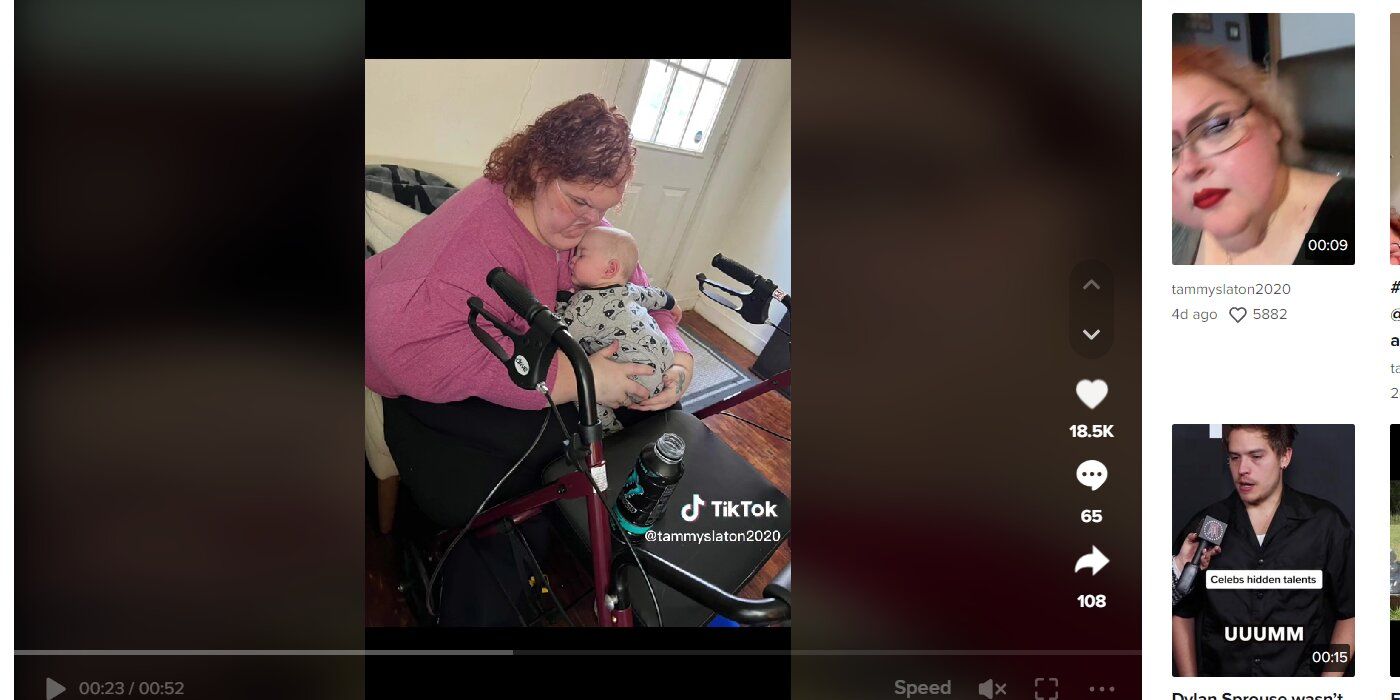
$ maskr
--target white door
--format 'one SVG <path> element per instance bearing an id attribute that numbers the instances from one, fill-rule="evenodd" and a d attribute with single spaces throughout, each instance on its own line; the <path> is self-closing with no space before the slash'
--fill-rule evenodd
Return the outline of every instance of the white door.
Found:
<path id="1" fill-rule="evenodd" d="M 608 217 L 616 225 L 633 233 L 638 243 L 641 263 L 655 286 L 670 287 L 677 256 L 710 173 L 722 151 L 726 134 L 754 61 L 747 60 L 709 59 L 646 59 L 626 61 L 616 104 L 628 115 L 638 150 L 636 174 L 626 190 L 623 205 Z"/>

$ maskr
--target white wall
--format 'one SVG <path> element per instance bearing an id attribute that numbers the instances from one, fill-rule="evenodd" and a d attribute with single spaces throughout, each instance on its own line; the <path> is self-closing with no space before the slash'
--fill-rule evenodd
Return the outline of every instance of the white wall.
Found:
<path id="1" fill-rule="evenodd" d="M 1222 47 L 1248 60 L 1250 56 L 1250 42 L 1252 38 L 1249 31 L 1248 15 L 1243 13 L 1210 13 L 1212 20 L 1212 32 L 1192 32 L 1185 34 L 1197 45 Z M 1240 28 L 1240 38 L 1236 40 L 1229 40 L 1227 33 L 1226 22 L 1236 22 Z"/>
<path id="2" fill-rule="evenodd" d="M 784 290 L 792 292 L 791 270 L 791 118 L 790 101 L 784 107 L 765 150 L 728 225 L 721 231 L 715 250 L 774 280 Z M 731 312 L 700 296 L 704 303 L 695 310 L 757 354 L 775 331 L 771 327 L 748 324 Z M 775 304 L 771 307 L 775 324 L 780 320 L 783 308 Z M 724 276 L 711 268 L 707 275 L 723 280 Z M 702 262 L 708 266 L 708 257 Z"/>
<path id="3" fill-rule="evenodd" d="M 365 65 L 365 153 L 483 167 L 491 150 L 509 135 L 522 128 L 546 110 L 580 94 L 592 92 L 611 102 L 616 99 L 624 61 L 620 60 L 366 60 Z"/>
<path id="4" fill-rule="evenodd" d="M 1348 14 L 1281 13 L 1279 17 L 1280 48 L 1281 58 L 1345 47 L 1354 46 L 1355 42 L 1354 15 Z"/>
<path id="5" fill-rule="evenodd" d="M 693 281 L 697 272 L 727 281 L 708 261 L 719 252 L 774 280 L 783 289 L 791 291 L 791 70 L 789 61 L 759 61 L 746 87 L 728 141 L 705 192 L 700 211 L 681 249 L 673 284 L 677 287 L 689 280 L 687 286 L 673 290 L 683 308 L 693 309 L 756 354 L 773 332 L 772 327 L 748 325 L 734 313 L 702 297 Z M 782 308 L 774 304 L 775 314 Z"/>

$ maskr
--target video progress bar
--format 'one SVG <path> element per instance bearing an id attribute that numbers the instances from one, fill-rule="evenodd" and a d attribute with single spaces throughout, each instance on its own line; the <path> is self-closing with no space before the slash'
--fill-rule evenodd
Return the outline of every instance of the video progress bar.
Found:
<path id="1" fill-rule="evenodd" d="M 920 650 L 898 649 L 889 650 L 841 649 L 746 650 L 740 649 L 554 649 L 550 650 L 528 649 L 364 649 L 330 650 L 198 649 L 149 650 L 108 649 L 15 650 L 15 656 L 392 656 L 415 655 L 472 656 L 544 655 L 771 655 L 812 656 L 967 656 L 990 657 L 1002 656 L 1017 657 L 1037 656 L 1054 657 L 1077 656 L 1142 656 L 1141 650 Z"/>

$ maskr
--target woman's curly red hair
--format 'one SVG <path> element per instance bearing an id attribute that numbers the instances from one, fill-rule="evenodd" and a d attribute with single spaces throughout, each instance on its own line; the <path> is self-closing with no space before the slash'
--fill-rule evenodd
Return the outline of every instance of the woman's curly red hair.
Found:
<path id="1" fill-rule="evenodd" d="M 559 178 L 569 181 L 616 186 L 631 177 L 637 150 L 633 144 L 627 119 L 614 107 L 594 94 L 583 94 L 547 111 L 523 131 L 510 136 L 492 151 L 485 168 L 485 178 L 494 183 L 504 183 L 506 193 L 514 201 L 527 201 L 533 198 L 536 182 Z"/>

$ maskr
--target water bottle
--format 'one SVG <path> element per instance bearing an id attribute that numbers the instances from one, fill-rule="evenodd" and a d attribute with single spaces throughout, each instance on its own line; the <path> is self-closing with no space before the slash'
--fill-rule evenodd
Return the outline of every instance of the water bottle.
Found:
<path id="1" fill-rule="evenodd" d="M 613 507 L 617 525 L 627 535 L 634 538 L 643 537 L 661 517 L 684 472 L 683 461 L 685 442 L 675 433 L 665 433 L 642 449 L 631 472 L 619 492 Z"/>

